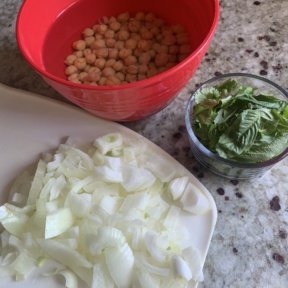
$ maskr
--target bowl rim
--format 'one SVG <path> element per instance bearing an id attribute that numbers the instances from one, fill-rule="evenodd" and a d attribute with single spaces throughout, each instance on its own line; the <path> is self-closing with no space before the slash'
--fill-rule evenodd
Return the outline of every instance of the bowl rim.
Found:
<path id="1" fill-rule="evenodd" d="M 191 124 L 191 116 L 190 118 L 192 103 L 196 94 L 203 86 L 222 79 L 234 77 L 241 77 L 252 78 L 264 82 L 280 91 L 288 100 L 288 92 L 283 88 L 274 82 L 264 77 L 259 76 L 254 74 L 246 73 L 234 72 L 236 73 L 230 73 L 222 74 L 219 76 L 214 77 L 204 82 L 195 90 L 191 94 L 186 105 L 185 112 L 185 122 L 186 128 L 188 135 L 198 148 L 208 157 L 212 159 L 223 163 L 228 165 L 232 167 L 243 168 L 249 168 L 253 169 L 262 168 L 273 165 L 282 160 L 288 155 L 288 146 L 284 151 L 278 155 L 268 160 L 262 162 L 252 163 L 239 162 L 232 160 L 230 160 L 223 158 L 217 154 L 212 152 L 202 144 L 195 134 Z"/>
<path id="2" fill-rule="evenodd" d="M 211 24 L 210 28 L 207 34 L 203 40 L 198 46 L 190 55 L 180 62 L 174 66 L 165 71 L 153 76 L 143 80 L 139 80 L 135 82 L 125 84 L 109 86 L 98 86 L 83 84 L 74 83 L 63 78 L 56 76 L 35 64 L 31 60 L 22 43 L 20 39 L 21 30 L 21 26 L 20 24 L 23 10 L 25 9 L 25 4 L 30 0 L 24 0 L 20 8 L 17 16 L 16 25 L 16 37 L 18 46 L 26 61 L 43 77 L 43 76 L 51 80 L 66 86 L 82 89 L 97 91 L 111 91 L 128 89 L 145 87 L 153 85 L 155 83 L 162 82 L 164 76 L 165 78 L 169 76 L 175 72 L 182 69 L 183 67 L 187 65 L 191 58 L 195 57 L 200 53 L 204 46 L 210 42 L 217 28 L 218 22 L 219 22 L 220 8 L 219 0 L 208 0 L 213 3 L 214 9 L 213 20 Z"/>

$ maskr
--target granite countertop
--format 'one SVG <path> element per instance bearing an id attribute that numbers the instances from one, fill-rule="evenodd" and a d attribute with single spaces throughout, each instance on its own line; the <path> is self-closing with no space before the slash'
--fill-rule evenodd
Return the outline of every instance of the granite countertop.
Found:
<path id="1" fill-rule="evenodd" d="M 218 210 L 218 221 L 204 268 L 205 282 L 200 285 L 201 288 L 218 288 L 225 287 L 240 288 L 245 287 L 254 288 L 284 288 L 288 286 L 288 158 L 284 160 L 261 178 L 250 181 L 229 181 L 213 175 L 199 167 L 191 155 L 184 125 L 184 107 L 190 93 L 202 82 L 220 73 L 235 72 L 248 72 L 266 77 L 288 89 L 288 44 L 287 40 L 288 32 L 288 0 L 257 1 L 229 0 L 221 0 L 221 16 L 218 29 L 207 54 L 196 74 L 178 96 L 175 101 L 162 111 L 144 120 L 125 124 L 132 129 L 140 133 L 157 144 L 173 156 L 193 173 L 210 191 L 216 202 Z M 46 84 L 40 78 L 23 59 L 17 48 L 15 37 L 15 19 L 22 0 L 0 0 L 0 82 L 11 86 L 45 95 L 49 97 L 65 101 L 61 96 Z"/>

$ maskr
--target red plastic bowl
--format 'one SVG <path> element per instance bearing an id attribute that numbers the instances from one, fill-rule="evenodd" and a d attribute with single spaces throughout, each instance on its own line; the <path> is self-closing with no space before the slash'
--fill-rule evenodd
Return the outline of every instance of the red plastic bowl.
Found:
<path id="1" fill-rule="evenodd" d="M 219 5 L 218 0 L 178 0 L 173 1 L 147 0 L 143 1 L 127 0 L 109 0 L 105 1 L 95 0 L 50 0 L 46 2 L 35 0 L 25 0 L 18 15 L 17 28 L 17 40 L 20 49 L 26 59 L 43 78 L 49 84 L 61 94 L 72 102 L 97 116 L 116 121 L 129 121 L 141 119 L 159 111 L 171 102 L 195 72 L 207 50 L 211 40 L 215 32 L 219 16 Z M 126 11 L 133 13 L 138 11 L 151 12 L 164 19 L 170 24 L 180 24 L 186 27 L 191 39 L 193 51 L 186 59 L 171 69 L 147 79 L 128 84 L 116 86 L 93 86 L 76 84 L 65 80 L 64 67 L 64 58 L 72 52 L 71 43 L 81 37 L 81 32 L 84 28 L 92 26 L 100 18 L 104 16 L 113 16 Z"/>

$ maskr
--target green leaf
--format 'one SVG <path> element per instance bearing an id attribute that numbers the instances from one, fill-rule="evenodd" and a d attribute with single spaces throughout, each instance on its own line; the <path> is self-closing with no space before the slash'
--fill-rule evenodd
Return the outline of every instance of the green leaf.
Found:
<path id="1" fill-rule="evenodd" d="M 204 146 L 214 153 L 218 153 L 223 158 L 240 161 L 251 162 L 258 162 L 262 159 L 268 159 L 274 157 L 283 151 L 287 147 L 288 135 L 288 102 L 278 99 L 271 95 L 267 95 L 263 93 L 259 93 L 257 89 L 250 86 L 241 85 L 231 78 L 221 84 L 214 87 L 202 89 L 196 96 L 198 102 L 195 106 L 193 112 L 193 117 L 195 133 Z"/>
<path id="2" fill-rule="evenodd" d="M 216 147 L 216 151 L 220 154 L 229 157 L 233 157 L 236 155 L 240 155 L 246 150 L 250 148 L 253 144 L 257 136 L 259 125 L 260 116 L 258 111 L 252 110 L 244 110 L 229 128 L 225 133 L 220 136 L 219 141 Z"/>
<path id="3" fill-rule="evenodd" d="M 226 95 L 231 94 L 233 92 L 237 91 L 239 87 L 238 82 L 233 79 L 229 79 L 227 80 L 219 85 L 218 84 L 215 88 L 223 95 L 223 94 Z"/>
<path id="4" fill-rule="evenodd" d="M 273 138 L 273 140 L 268 144 L 260 146 L 252 146 L 249 150 L 238 157 L 235 157 L 234 160 L 245 162 L 254 163 L 266 161 L 271 159 L 277 156 L 283 152 L 288 146 L 288 135 L 284 135 L 278 138 Z"/>
<path id="5" fill-rule="evenodd" d="M 218 90 L 212 87 L 213 88 L 204 88 L 197 91 L 195 95 L 195 100 L 196 104 L 202 103 L 204 101 L 208 99 L 216 99 L 220 98 L 220 94 Z"/>

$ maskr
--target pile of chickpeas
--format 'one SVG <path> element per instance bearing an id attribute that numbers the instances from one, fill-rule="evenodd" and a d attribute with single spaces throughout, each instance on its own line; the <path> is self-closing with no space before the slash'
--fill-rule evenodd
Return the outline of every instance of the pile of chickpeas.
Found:
<path id="1" fill-rule="evenodd" d="M 137 12 L 133 17 L 127 12 L 114 17 L 103 17 L 99 23 L 90 28 L 86 28 L 82 33 L 82 39 L 72 43 L 73 53 L 67 57 L 65 61 L 66 67 L 65 72 L 68 80 L 76 83 L 96 85 L 119 85 L 145 79 L 167 70 L 186 58 L 191 51 L 188 35 L 183 26 L 179 25 L 167 26 L 163 20 L 150 13 Z"/>

